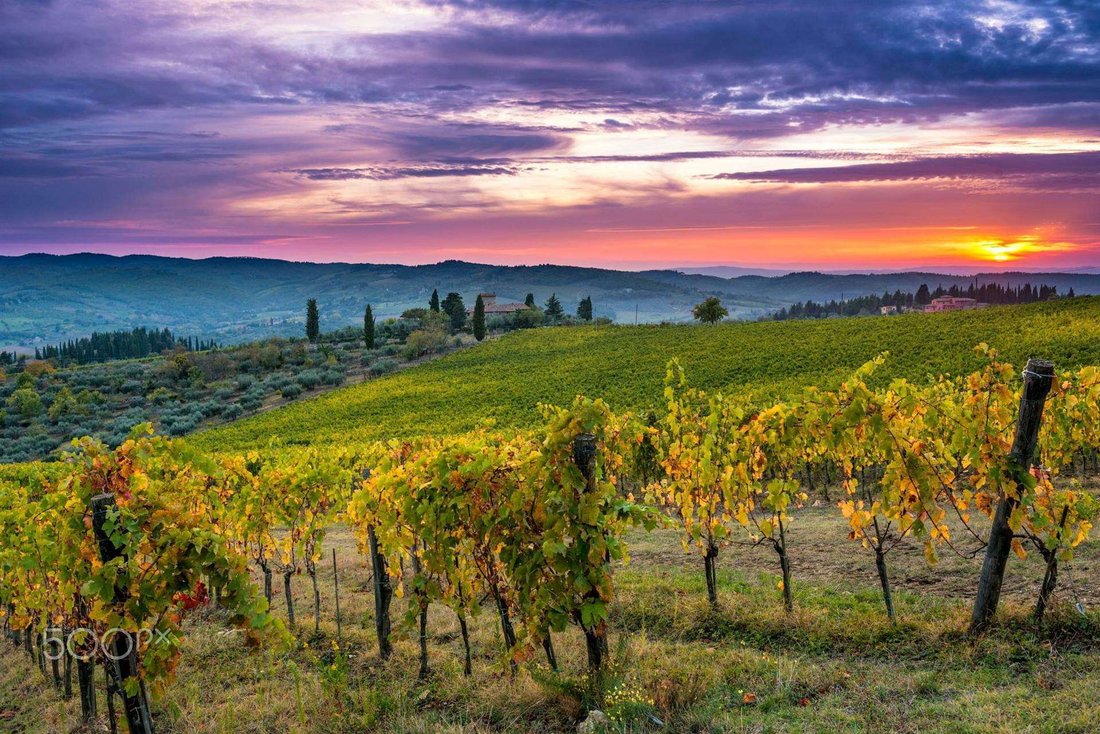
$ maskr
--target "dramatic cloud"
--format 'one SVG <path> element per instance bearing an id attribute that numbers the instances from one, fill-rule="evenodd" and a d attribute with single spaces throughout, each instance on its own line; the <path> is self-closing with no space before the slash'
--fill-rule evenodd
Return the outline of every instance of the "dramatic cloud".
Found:
<path id="1" fill-rule="evenodd" d="M 799 168 L 754 172 L 725 173 L 716 175 L 714 179 L 768 182 L 805 183 L 871 182 L 876 181 L 909 181 L 927 179 L 983 179 L 998 181 L 1017 176 L 1036 177 L 1054 175 L 1060 178 L 1069 175 L 1100 185 L 1100 151 L 1058 154 L 1000 154 L 932 157 L 899 162 L 863 164 L 822 168 Z"/>
<path id="2" fill-rule="evenodd" d="M 887 258 L 872 232 L 911 248 L 913 263 L 958 260 L 957 227 L 974 227 L 987 239 L 1039 238 L 1059 246 L 1020 248 L 1020 264 L 1071 266 L 1095 257 L 1100 131 L 1100 4 L 1084 0 L 717 1 L 443 0 L 291 0 L 276 4 L 177 0 L 12 1 L 0 7 L 0 252 L 87 249 L 205 254 L 225 251 L 285 257 L 420 262 L 451 253 L 510 262 L 574 261 L 622 264 L 700 262 L 869 263 Z M 918 238 L 898 235 L 912 217 L 928 226 Z"/>

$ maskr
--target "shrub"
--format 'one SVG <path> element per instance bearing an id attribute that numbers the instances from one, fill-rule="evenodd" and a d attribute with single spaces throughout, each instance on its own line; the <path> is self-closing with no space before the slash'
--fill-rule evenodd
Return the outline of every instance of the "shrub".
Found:
<path id="1" fill-rule="evenodd" d="M 297 376 L 297 381 L 304 389 L 312 389 L 322 382 L 322 372 L 312 369 L 303 372 Z"/>
<path id="2" fill-rule="evenodd" d="M 382 358 L 373 363 L 370 368 L 372 374 L 379 376 L 391 373 L 398 369 L 399 364 L 396 360 L 388 358 Z"/>
<path id="3" fill-rule="evenodd" d="M 263 400 L 252 395 L 244 395 L 238 402 L 239 405 L 243 407 L 244 410 L 253 411 L 259 408 Z"/>

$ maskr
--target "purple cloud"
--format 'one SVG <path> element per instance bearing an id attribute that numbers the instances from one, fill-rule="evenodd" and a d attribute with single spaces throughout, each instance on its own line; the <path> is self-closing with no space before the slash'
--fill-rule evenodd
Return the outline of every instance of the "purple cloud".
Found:
<path id="1" fill-rule="evenodd" d="M 715 175 L 713 179 L 786 183 L 839 183 L 936 179 L 1000 179 L 1020 176 L 1073 175 L 1100 185 L 1100 152 L 1087 152 L 1056 154 L 991 154 L 929 157 L 912 160 L 884 163 L 871 163 L 832 167 L 783 169 L 766 171 L 726 173 Z"/>

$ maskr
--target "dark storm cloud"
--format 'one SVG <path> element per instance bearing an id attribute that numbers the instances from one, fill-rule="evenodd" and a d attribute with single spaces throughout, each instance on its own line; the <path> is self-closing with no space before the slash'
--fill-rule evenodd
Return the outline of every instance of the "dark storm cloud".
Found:
<path id="1" fill-rule="evenodd" d="M 1100 41 L 1100 11 L 1096 3 L 1041 3 L 995 6 L 972 2 L 857 3 L 823 2 L 672 3 L 460 2 L 457 20 L 445 29 L 364 35 L 348 34 L 338 54 L 297 50 L 209 32 L 186 34 L 186 15 L 159 17 L 159 24 L 95 28 L 80 34 L 80 5 L 60 19 L 23 9 L 6 12 L 16 28 L 0 45 L 0 93 L 6 126 L 170 105 L 190 107 L 229 104 L 423 104 L 429 109 L 515 103 L 625 111 L 660 109 L 700 116 L 709 127 L 722 128 L 707 116 L 750 109 L 775 117 L 764 124 L 730 125 L 731 134 L 747 137 L 780 135 L 788 121 L 812 128 L 828 122 L 876 122 L 976 110 L 1100 101 L 1100 61 L 1093 50 Z M 115 54 L 75 67 L 65 62 L 106 48 Z M 55 33 L 46 20 L 63 23 Z M 147 64 L 157 56 L 171 64 Z"/>

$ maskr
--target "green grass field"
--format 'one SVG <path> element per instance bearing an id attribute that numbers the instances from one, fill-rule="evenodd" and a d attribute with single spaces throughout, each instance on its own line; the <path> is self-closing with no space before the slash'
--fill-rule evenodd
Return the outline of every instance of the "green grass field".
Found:
<path id="1" fill-rule="evenodd" d="M 538 402 L 566 403 L 579 393 L 605 398 L 616 411 L 658 405 L 667 360 L 678 356 L 693 383 L 706 388 L 745 389 L 776 394 L 805 385 L 833 383 L 884 350 L 892 354 L 881 375 L 923 379 L 934 374 L 969 372 L 981 363 L 972 348 L 985 341 L 1018 365 L 1031 356 L 1047 357 L 1063 368 L 1100 363 L 1100 296 L 978 311 L 810 321 L 723 324 L 716 326 L 621 326 L 542 329 L 514 333 L 409 370 L 331 393 L 196 435 L 193 440 L 205 449 L 240 450 L 264 444 L 276 436 L 290 443 L 318 443 L 461 432 L 491 418 L 500 426 L 526 426 L 538 420 Z"/>

